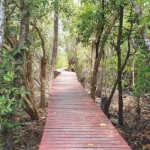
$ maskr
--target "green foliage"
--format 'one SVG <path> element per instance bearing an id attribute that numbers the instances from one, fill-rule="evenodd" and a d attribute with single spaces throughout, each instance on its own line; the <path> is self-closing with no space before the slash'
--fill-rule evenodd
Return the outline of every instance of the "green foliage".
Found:
<path id="1" fill-rule="evenodd" d="M 77 73 L 78 78 L 83 78 L 85 79 L 90 78 L 90 74 L 89 72 L 91 71 L 90 66 L 90 54 L 89 47 L 83 47 L 81 43 L 79 47 L 78 45 L 78 49 L 76 53 L 77 61 L 76 71 Z"/>
<path id="2" fill-rule="evenodd" d="M 67 68 L 68 66 L 68 60 L 67 55 L 63 52 L 62 52 L 59 54 L 58 55 L 56 59 L 56 68 Z"/>
<path id="3" fill-rule="evenodd" d="M 91 38 L 94 32 L 97 32 L 97 29 L 102 25 L 104 20 L 102 18 L 102 11 L 100 11 L 100 5 L 94 5 L 93 3 L 90 3 L 86 4 L 85 6 L 85 4 L 81 6 L 83 7 L 79 10 L 76 22 L 78 35 L 78 42 L 82 42 L 83 44 L 86 43 L 86 44 L 90 42 L 91 40 Z"/>
<path id="4" fill-rule="evenodd" d="M 21 140 L 21 138 L 19 137 L 13 142 L 16 144 L 20 142 Z"/>
<path id="5" fill-rule="evenodd" d="M 135 88 L 134 95 L 137 97 L 141 96 L 147 92 L 150 92 L 150 69 L 149 65 L 150 67 L 150 62 L 148 60 L 147 52 L 145 50 L 141 50 L 139 57 L 138 55 L 136 62 L 137 60 L 136 64 L 138 64 L 136 71 L 137 77 L 137 81 L 135 85 Z"/>
<path id="6" fill-rule="evenodd" d="M 13 58 L 11 53 L 4 53 L 2 59 L 3 57 L 3 60 L 0 67 L 0 111 L 1 109 L 0 118 L 0 131 L 2 134 L 6 134 L 13 131 L 18 128 L 23 114 L 19 113 L 19 109 L 22 107 L 25 107 L 23 100 L 24 95 L 27 94 L 23 85 L 19 82 L 17 82 L 18 78 L 20 78 L 20 76 L 19 75 L 15 73 L 14 66 L 15 64 L 11 63 Z"/>

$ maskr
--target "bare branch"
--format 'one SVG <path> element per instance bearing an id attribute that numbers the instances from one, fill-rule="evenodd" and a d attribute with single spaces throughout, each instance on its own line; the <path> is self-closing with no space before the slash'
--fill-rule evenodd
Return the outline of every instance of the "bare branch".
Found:
<path id="1" fill-rule="evenodd" d="M 3 48 L 4 48 L 9 51 L 12 51 L 12 48 L 5 44 L 3 44 Z"/>
<path id="2" fill-rule="evenodd" d="M 10 13 L 6 16 L 6 23 L 7 21 L 13 13 L 15 10 L 17 6 L 15 7 L 14 7 Z"/>
<path id="3" fill-rule="evenodd" d="M 30 22 L 30 26 L 31 24 L 36 30 L 38 34 L 40 39 L 41 39 L 41 43 L 43 44 L 41 44 L 43 51 L 43 55 L 46 56 L 45 42 L 43 37 L 38 27 L 34 24 Z"/>
<path id="4" fill-rule="evenodd" d="M 6 38 L 12 49 L 13 47 L 14 49 L 14 43 L 12 39 L 7 36 L 6 37 Z"/>
<path id="5" fill-rule="evenodd" d="M 38 81 L 41 79 L 39 79 L 35 77 L 34 76 L 34 80 L 39 84 L 37 85 L 41 86 L 41 83 Z"/>
<path id="6" fill-rule="evenodd" d="M 19 5 L 16 1 L 17 0 L 12 0 L 20 10 L 21 9 L 23 8 L 20 6 Z"/>

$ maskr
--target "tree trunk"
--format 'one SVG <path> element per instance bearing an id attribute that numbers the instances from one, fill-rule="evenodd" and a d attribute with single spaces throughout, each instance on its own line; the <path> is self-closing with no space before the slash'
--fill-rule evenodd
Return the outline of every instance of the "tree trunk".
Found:
<path id="1" fill-rule="evenodd" d="M 104 73 L 104 69 L 105 69 L 103 65 L 99 71 L 99 73 L 98 77 L 99 75 L 98 80 L 96 93 L 97 97 L 101 98 L 102 97 L 102 93 L 104 84 L 104 78 L 105 74 Z M 104 61 L 104 57 L 105 57 L 103 54 L 103 63 Z"/>
<path id="2" fill-rule="evenodd" d="M 31 23 L 30 23 L 36 30 L 38 34 L 41 41 L 41 44 L 43 52 L 43 56 L 41 60 L 41 74 L 40 78 L 41 84 L 40 83 L 41 87 L 41 95 L 40 108 L 45 107 L 45 103 L 46 99 L 45 96 L 46 82 L 46 76 L 47 62 L 48 59 L 47 58 L 46 50 L 45 41 L 39 29 L 35 24 Z"/>
<path id="3" fill-rule="evenodd" d="M 94 68 L 91 81 L 91 96 L 94 101 L 95 101 L 95 94 L 97 79 L 97 75 L 98 69 L 101 59 L 103 55 L 105 45 L 107 41 L 108 37 L 111 32 L 111 30 L 117 19 L 117 18 L 116 16 L 111 24 L 107 29 L 102 38 L 103 38 L 101 41 L 101 46 L 97 59 L 96 59 L 94 64 Z"/>
<path id="4" fill-rule="evenodd" d="M 90 64 L 91 68 L 91 75 L 92 77 L 92 73 L 94 69 L 94 64 L 96 56 L 95 54 L 96 54 L 95 50 L 96 52 L 96 46 L 95 48 L 96 43 L 94 39 L 92 42 L 91 56 Z"/>
<path id="5" fill-rule="evenodd" d="M 102 23 L 102 24 L 99 29 L 98 29 L 96 34 L 95 37 L 95 38 L 92 44 L 92 57 L 94 58 L 91 58 L 91 97 L 95 102 L 95 94 L 96 86 L 97 76 L 99 64 L 101 60 L 101 58 L 103 54 L 104 45 L 101 44 L 102 46 L 99 53 L 99 46 L 101 41 L 102 35 L 104 28 L 104 23 Z M 102 22 L 104 22 L 105 17 L 104 12 L 104 0 L 102 0 L 101 3 L 101 8 L 99 9 L 102 9 L 102 18 L 103 18 Z M 105 38 L 105 35 L 104 36 Z M 103 44 L 103 41 L 102 42 Z"/>
<path id="6" fill-rule="evenodd" d="M 105 106 L 103 110 L 104 113 L 108 116 L 109 111 L 109 107 L 111 103 L 112 98 L 116 89 L 118 82 L 118 76 L 114 84 L 114 86 L 109 97 L 105 102 L 105 105 L 103 106 Z M 135 54 L 133 53 L 134 54 L 130 54 L 131 50 L 130 45 L 130 39 L 133 27 L 133 22 L 131 22 L 131 26 L 129 31 L 127 45 L 128 43 L 128 49 L 126 57 L 121 69 L 121 71 L 122 73 L 124 69 L 130 56 Z M 132 9 L 131 7 L 130 17 L 132 17 Z M 115 46 L 113 45 L 115 48 L 117 50 L 116 44 Z"/>
<path id="7" fill-rule="evenodd" d="M 136 112 L 140 117 L 141 112 L 140 101 L 140 97 L 136 97 L 138 98 L 136 99 L 137 101 L 137 105 Z"/>
<path id="8" fill-rule="evenodd" d="M 150 38 L 148 34 L 147 32 L 146 34 L 146 26 L 143 24 L 140 30 L 139 30 L 141 35 L 143 38 L 145 43 L 146 49 L 148 53 L 149 58 L 150 60 Z M 135 10 L 136 15 L 139 20 L 138 19 L 138 24 L 140 24 L 140 20 L 139 22 L 140 19 L 144 19 L 144 16 L 143 15 L 141 6 L 138 6 L 136 2 L 136 0 L 131 0 L 132 3 Z"/>
<path id="9" fill-rule="evenodd" d="M 135 54 L 133 57 L 132 70 L 132 85 L 134 88 L 135 84 Z"/>
<path id="10" fill-rule="evenodd" d="M 78 68 L 78 64 L 77 51 L 77 46 L 76 45 L 74 46 L 75 50 L 75 70 L 78 75 L 77 66 Z"/>
<path id="11" fill-rule="evenodd" d="M 2 51 L 1 53 L 2 49 L 3 42 L 4 32 L 4 28 L 5 14 L 5 8 L 6 0 L 1 0 L 0 5 L 0 63 L 1 61 L 1 55 Z"/>
<path id="12" fill-rule="evenodd" d="M 108 115 L 109 111 L 109 107 L 111 103 L 112 98 L 116 89 L 116 87 L 118 83 L 118 77 L 117 80 L 116 80 L 110 95 L 108 99 L 104 99 L 107 101 L 103 102 L 104 104 L 102 109 L 106 116 L 110 116 Z"/>
<path id="13" fill-rule="evenodd" d="M 40 76 L 41 84 L 41 98 L 40 105 L 41 109 L 43 107 L 45 107 L 45 99 L 46 101 L 45 94 L 45 89 L 46 85 L 45 87 L 46 83 L 46 70 L 47 62 L 47 58 L 46 58 L 43 56 L 41 60 L 41 78 Z"/>
<path id="14" fill-rule="evenodd" d="M 117 48 L 116 46 L 118 61 L 118 90 L 119 102 L 118 117 L 118 123 L 121 125 L 123 125 L 123 104 L 122 89 L 122 67 L 121 62 L 122 64 L 121 48 L 121 39 L 122 35 L 123 19 L 123 8 L 124 10 L 123 6 L 120 6 L 120 13 L 119 26 L 119 30 L 117 40 Z"/>
<path id="15" fill-rule="evenodd" d="M 29 99 L 25 96 L 24 99 L 24 103 L 25 101 L 26 106 L 25 110 L 27 113 L 31 118 L 31 119 L 36 120 L 38 120 L 38 116 L 37 109 Z"/>
<path id="16" fill-rule="evenodd" d="M 27 74 L 26 79 L 27 77 L 26 82 L 28 82 L 28 89 L 31 95 L 31 100 L 34 106 L 35 104 L 35 98 L 34 85 L 33 72 L 32 59 L 32 55 L 31 50 L 29 50 L 26 52 L 27 66 Z"/>
<path id="17" fill-rule="evenodd" d="M 28 76 L 27 73 L 27 64 L 24 64 L 23 61 L 25 56 L 25 58 L 27 57 L 26 54 L 26 49 L 22 48 L 28 44 L 28 40 L 27 38 L 29 31 L 29 13 L 27 9 L 27 7 L 23 2 L 22 12 L 26 12 L 26 15 L 25 13 L 21 20 L 20 31 L 20 36 L 19 43 L 18 47 L 21 49 L 21 53 L 23 54 L 18 54 L 16 57 L 16 61 L 20 62 L 20 68 L 23 68 L 23 82 L 25 85 L 27 89 L 28 90 L 30 91 L 30 89 L 28 89 L 30 87 L 29 84 L 27 76 Z M 29 116 L 33 119 L 38 119 L 38 115 L 36 107 L 34 106 L 32 96 L 29 94 L 28 96 L 27 94 L 25 98 L 24 96 L 24 101 L 26 105 L 26 108 L 25 109 Z M 32 68 L 30 65 L 30 69 Z M 30 73 L 30 77 L 32 76 Z"/>
<path id="18" fill-rule="evenodd" d="M 52 54 L 51 65 L 51 72 L 50 77 L 51 83 L 52 85 L 52 81 L 54 78 L 54 72 L 56 60 L 57 53 L 58 39 L 58 10 L 55 10 L 54 15 L 54 33 L 53 48 Z"/>
<path id="19" fill-rule="evenodd" d="M 111 103 L 112 98 L 116 89 L 118 82 L 118 75 L 117 78 L 115 82 L 112 90 L 110 95 L 108 99 L 106 99 L 105 104 L 102 110 L 103 110 L 103 111 L 106 115 L 107 117 L 109 112 L 109 107 Z M 122 73 L 124 69 L 131 54 L 130 53 L 131 49 L 130 48 L 130 44 L 129 40 L 130 42 L 130 37 L 132 30 L 132 24 L 131 26 L 130 33 L 128 37 L 128 51 L 124 62 L 121 69 L 121 71 Z"/>

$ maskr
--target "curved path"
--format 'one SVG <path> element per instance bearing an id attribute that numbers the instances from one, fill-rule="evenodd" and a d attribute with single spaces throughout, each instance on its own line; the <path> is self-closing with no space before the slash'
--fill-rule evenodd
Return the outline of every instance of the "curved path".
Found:
<path id="1" fill-rule="evenodd" d="M 70 72 L 59 70 L 61 73 L 53 82 L 50 93 L 50 97 L 48 103 L 48 112 L 45 127 L 42 138 L 39 150 L 131 150 L 131 149 L 118 132 L 115 128 L 110 122 L 98 106 L 93 101 L 78 81 L 75 72 Z"/>

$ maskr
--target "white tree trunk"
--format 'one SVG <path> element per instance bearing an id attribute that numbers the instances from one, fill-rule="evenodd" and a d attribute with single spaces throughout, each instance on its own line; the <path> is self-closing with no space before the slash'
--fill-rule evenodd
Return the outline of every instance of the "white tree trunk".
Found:
<path id="1" fill-rule="evenodd" d="M 143 25 L 140 33 L 144 40 L 145 44 L 149 57 L 150 59 L 150 38 L 149 38 L 147 33 L 146 32 L 146 27 Z M 136 16 L 139 18 L 143 18 L 143 15 L 141 6 L 138 6 L 136 2 L 136 0 L 131 0 L 132 3 L 135 10 Z"/>
<path id="2" fill-rule="evenodd" d="M 1 0 L 0 3 L 0 62 L 1 60 L 1 54 L 3 41 L 4 33 L 4 27 L 5 13 L 5 0 Z"/>

